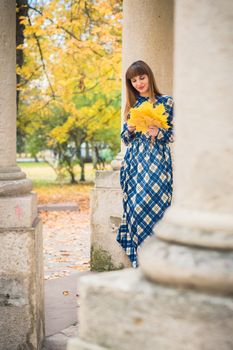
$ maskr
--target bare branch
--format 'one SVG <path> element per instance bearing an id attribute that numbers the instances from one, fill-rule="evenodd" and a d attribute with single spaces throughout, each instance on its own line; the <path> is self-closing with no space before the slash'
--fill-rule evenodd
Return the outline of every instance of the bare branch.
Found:
<path id="1" fill-rule="evenodd" d="M 35 69 L 34 67 L 34 70 L 28 79 L 24 79 L 25 78 L 21 76 L 21 80 L 22 78 L 23 80 L 23 82 L 22 82 L 18 84 L 17 83 L 17 88 L 19 88 L 19 89 L 25 85 L 33 78 L 35 74 L 42 66 L 41 64 L 39 67 L 38 65 Z"/>
<path id="2" fill-rule="evenodd" d="M 55 98 L 55 92 L 50 81 L 46 68 L 44 59 L 42 50 L 39 39 L 35 32 L 34 31 L 33 35 L 37 43 L 38 48 L 40 56 L 43 69 L 48 82 L 52 93 L 52 97 Z M 28 20 L 31 27 L 32 25 L 31 20 L 29 14 L 28 15 Z"/>
<path id="3" fill-rule="evenodd" d="M 56 24 L 50 17 L 46 16 L 45 18 L 48 20 L 58 28 L 58 29 L 62 29 L 64 31 L 76 40 L 78 41 L 82 41 L 76 36 L 75 35 L 75 34 L 67 29 L 63 26 Z M 30 6 L 29 5 L 29 9 L 33 10 L 38 13 L 42 16 L 43 16 L 43 12 L 42 12 L 34 7 Z"/>
<path id="4" fill-rule="evenodd" d="M 61 29 L 69 35 L 74 39 L 80 43 L 82 43 L 82 40 L 81 40 L 72 32 L 64 27 L 64 26 L 56 24 L 51 18 L 46 16 L 45 18 L 50 21 L 50 22 L 56 26 L 56 28 Z M 43 16 L 43 12 L 42 12 L 34 7 L 30 6 L 29 5 L 29 9 L 33 10 L 42 16 Z M 104 53 L 102 54 L 93 49 L 94 48 L 89 47 L 92 51 L 95 54 L 100 57 L 103 57 L 104 55 Z M 76 47 L 79 49 L 83 49 L 80 46 L 76 45 Z"/>

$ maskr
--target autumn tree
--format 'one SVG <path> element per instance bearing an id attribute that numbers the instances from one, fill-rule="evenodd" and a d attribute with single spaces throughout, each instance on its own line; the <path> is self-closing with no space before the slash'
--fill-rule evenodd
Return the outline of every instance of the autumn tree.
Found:
<path id="1" fill-rule="evenodd" d="M 84 161 L 81 155 L 81 145 L 85 142 L 94 143 L 105 142 L 115 151 L 119 146 L 120 118 L 121 56 L 122 1 L 110 0 L 76 0 L 50 0 L 37 2 L 28 0 L 28 9 L 27 13 L 19 17 L 21 26 L 24 26 L 24 42 L 18 45 L 18 50 L 22 50 L 24 55 L 24 64 L 17 67 L 17 72 L 21 77 L 18 87 L 20 98 L 18 118 L 18 127 L 26 136 L 27 145 L 36 147 L 49 148 L 53 151 L 56 157 L 57 169 L 65 168 L 68 172 L 72 182 L 76 182 L 74 167 L 78 163 L 81 168 L 81 180 L 85 180 L 84 169 Z M 34 141 L 39 137 L 39 142 Z"/>

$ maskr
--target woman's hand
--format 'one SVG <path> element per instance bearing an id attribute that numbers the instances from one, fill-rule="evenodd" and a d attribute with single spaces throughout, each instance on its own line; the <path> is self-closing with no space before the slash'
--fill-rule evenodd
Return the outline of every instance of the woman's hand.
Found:
<path id="1" fill-rule="evenodd" d="M 127 127 L 130 133 L 136 130 L 136 127 L 134 126 L 127 125 Z"/>
<path id="2" fill-rule="evenodd" d="M 157 136 L 158 132 L 158 127 L 154 126 L 149 126 L 148 129 L 149 135 L 153 137 L 151 138 L 155 138 Z"/>

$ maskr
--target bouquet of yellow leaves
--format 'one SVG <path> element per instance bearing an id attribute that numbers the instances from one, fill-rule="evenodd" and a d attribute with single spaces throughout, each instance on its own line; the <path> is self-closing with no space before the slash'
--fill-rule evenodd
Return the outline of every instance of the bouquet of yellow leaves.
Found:
<path id="1" fill-rule="evenodd" d="M 169 126 L 167 121 L 168 115 L 163 104 L 160 104 L 154 108 L 152 103 L 148 102 L 150 101 L 145 101 L 137 108 L 131 108 L 130 111 L 130 117 L 127 122 L 129 126 L 135 126 L 137 131 L 144 133 L 148 132 L 148 127 L 151 126 L 155 126 L 159 128 L 169 129 Z"/>

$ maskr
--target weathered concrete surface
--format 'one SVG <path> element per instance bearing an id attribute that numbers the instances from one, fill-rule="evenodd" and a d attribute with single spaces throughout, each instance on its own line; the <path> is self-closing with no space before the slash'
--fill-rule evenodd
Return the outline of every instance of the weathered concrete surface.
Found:
<path id="1" fill-rule="evenodd" d="M 174 206 L 169 209 L 166 214 L 165 219 L 161 221 L 158 232 L 158 236 L 164 240 L 203 247 L 208 247 L 214 249 L 233 250 L 233 218 L 232 213 L 222 213 L 203 211 L 197 211 L 178 208 Z"/>
<path id="2" fill-rule="evenodd" d="M 1 243 L 0 248 L 0 338 L 1 339 L 0 346 L 0 350 L 17 350 L 21 347 L 23 349 L 40 349 L 40 345 L 44 335 L 44 314 L 43 265 L 43 251 L 41 222 L 37 220 L 32 228 L 18 229 L 0 229 L 0 236 Z"/>
<path id="3" fill-rule="evenodd" d="M 202 293 L 186 289 L 165 287 L 145 280 L 140 270 L 126 269 L 122 271 L 103 273 L 93 276 L 85 276 L 80 279 L 80 319 L 79 338 L 85 342 L 83 346 L 77 341 L 77 348 L 73 345 L 70 349 L 80 350 L 93 349 L 91 343 L 108 349 L 117 350 L 141 349 L 150 350 L 198 350 L 202 349 L 209 350 L 231 350 L 233 346 L 232 329 L 233 321 L 233 301 L 231 297 L 224 297 Z M 90 348 L 86 345 L 90 343 Z"/>
<path id="4" fill-rule="evenodd" d="M 26 227 L 30 228 L 37 216 L 37 198 L 36 193 L 30 193 L 22 196 L 4 197 L 0 197 L 0 228 L 4 228 L 13 227 L 17 228 Z"/>
<path id="5" fill-rule="evenodd" d="M 53 211 L 76 211 L 80 208 L 79 207 L 75 202 L 66 202 L 64 203 L 51 203 L 38 205 L 38 210 Z"/>
<path id="6" fill-rule="evenodd" d="M 15 41 L 16 35 L 16 20 L 15 1 L 1 0 L 0 3 L 0 45 L 1 49 L 0 54 L 0 132 L 0 196 L 6 196 L 17 195 L 27 193 L 32 189 L 32 182 L 28 179 L 25 178 L 25 174 L 16 165 L 16 75 L 15 77 L 16 53 Z"/>
<path id="7" fill-rule="evenodd" d="M 0 350 L 7 350 L 40 350 L 44 332 L 43 269 L 43 257 L 42 230 L 41 223 L 37 218 L 36 195 L 31 193 L 32 183 L 16 165 L 16 75 L 15 71 L 16 55 L 15 39 L 16 35 L 16 16 L 15 1 L 1 0 L 0 5 L 0 124 Z"/>
<path id="8" fill-rule="evenodd" d="M 233 148 L 232 138 L 233 132 L 233 125 L 231 116 L 232 104 L 232 98 L 229 93 L 233 87 L 231 75 L 233 50 L 231 44 L 233 37 L 233 24 L 231 20 L 233 13 L 233 4 L 230 0 L 205 2 L 198 3 L 194 0 L 189 1 L 177 1 L 175 15 L 175 19 L 174 78 L 175 122 L 176 139 L 174 154 L 175 161 L 174 174 L 174 197 L 173 204 L 168 210 L 156 231 L 157 239 L 152 239 L 151 243 L 143 251 L 141 257 L 141 268 L 146 276 L 156 283 L 162 283 L 177 286 L 191 287 L 200 290 L 208 290 L 208 293 L 218 293 L 222 295 L 233 295 L 233 166 L 232 160 Z M 213 75 L 213 69 L 219 73 Z M 219 18 L 216 24 L 216 14 Z M 203 46 L 203 41 L 209 44 Z M 219 87 L 216 95 L 216 86 Z"/>
<path id="9" fill-rule="evenodd" d="M 100 171 L 96 171 L 96 172 L 95 182 L 96 188 L 105 188 L 103 189 L 109 188 L 114 189 L 118 189 L 120 188 L 119 175 L 119 171 L 104 171 L 98 170 Z"/>
<path id="10" fill-rule="evenodd" d="M 79 274 L 72 274 L 72 275 L 61 278 L 49 280 L 45 281 L 45 334 L 47 337 L 53 335 L 70 326 L 77 323 L 77 316 L 78 302 L 77 297 L 78 293 L 77 286 L 77 279 Z"/>
<path id="11" fill-rule="evenodd" d="M 232 108 L 232 96 L 229 92 L 233 90 L 232 67 L 233 46 L 231 45 L 233 34 L 233 24 L 232 20 L 233 4 L 231 0 L 202 2 L 201 6 L 194 0 L 188 2 L 182 1 L 177 2 L 176 13 L 176 46 L 174 51 L 176 64 L 175 68 L 174 91 L 176 106 L 176 144 L 175 155 L 176 167 L 175 186 L 177 190 L 176 195 L 176 204 L 181 208 L 193 210 L 233 214 L 233 177 L 232 156 L 233 146 L 232 142 L 233 126 L 231 114 Z M 201 94 L 197 86 L 201 86 Z M 203 46 L 203 41 L 209 44 Z M 188 101 L 184 96 L 189 96 Z M 213 74 L 214 70 L 218 74 Z"/>
<path id="12" fill-rule="evenodd" d="M 79 301 L 79 283 L 80 277 L 87 275 L 93 275 L 96 273 L 88 271 L 89 272 L 78 272 L 62 278 L 52 279 L 45 281 L 45 334 L 46 336 L 43 343 L 43 350 L 66 350 L 68 340 L 78 336 L 78 323 Z"/>
<path id="13" fill-rule="evenodd" d="M 46 337 L 43 343 L 43 347 L 42 350 L 66 350 L 67 348 L 67 344 L 70 339 L 78 335 L 78 325 L 74 324 L 74 325 L 67 327 L 69 328 L 64 329 L 53 335 Z"/>
<path id="14" fill-rule="evenodd" d="M 200 246 L 226 248 L 228 244 L 233 246 L 233 170 L 232 161 L 233 147 L 232 96 L 229 92 L 233 90 L 232 65 L 233 47 L 231 43 L 233 39 L 233 23 L 231 19 L 233 14 L 233 3 L 229 0 L 222 1 L 214 0 L 210 2 L 206 1 L 199 3 L 194 0 L 189 1 L 178 1 L 176 6 L 175 35 L 176 44 L 174 50 L 175 67 L 174 72 L 175 125 L 176 133 L 176 139 L 174 156 L 175 160 L 174 185 L 175 193 L 173 205 L 166 216 L 167 226 L 156 234 L 163 239 L 189 244 L 196 244 Z M 203 41 L 209 44 L 203 46 Z M 218 74 L 213 74 L 214 70 Z"/>
<path id="15" fill-rule="evenodd" d="M 79 307 L 78 302 L 78 277 L 81 275 L 85 275 L 85 273 L 78 272 L 66 277 L 55 279 L 45 281 L 45 334 L 47 337 L 53 335 L 70 326 L 78 322 L 77 316 L 77 312 Z"/>
<path id="16" fill-rule="evenodd" d="M 0 41 L 1 46 L 0 57 L 0 65 L 1 69 L 0 82 L 0 91 L 1 95 L 0 110 L 0 167 L 14 167 L 16 164 L 16 132 L 15 134 L 16 126 L 16 107 L 15 103 L 16 99 L 15 64 L 16 51 L 15 46 L 15 35 L 16 31 L 15 22 L 15 7 L 13 12 L 13 1 L 2 0 L 0 4 L 1 21 L 0 22 L 0 34 L 1 32 Z"/>
<path id="17" fill-rule="evenodd" d="M 68 343 L 67 350 L 102 350 L 109 350 L 105 347 L 99 346 L 100 345 L 92 344 L 90 343 L 85 341 L 78 338 L 74 339 L 72 339 L 68 341 Z"/>
<path id="18" fill-rule="evenodd" d="M 223 295 L 233 295 L 233 251 L 207 249 L 175 244 L 157 239 L 153 237 L 145 244 L 144 249 L 139 252 L 139 263 L 145 276 L 156 283 L 163 283 L 164 285 L 189 287 L 203 291 L 204 289 L 210 293 L 217 293 Z"/>
<path id="19" fill-rule="evenodd" d="M 97 171 L 96 176 L 96 187 L 92 190 L 91 197 L 91 268 L 95 271 L 103 271 L 119 269 L 130 266 L 130 263 L 125 253 L 116 240 L 117 230 L 120 224 L 122 215 L 122 192 L 119 181 L 119 171 Z"/>

